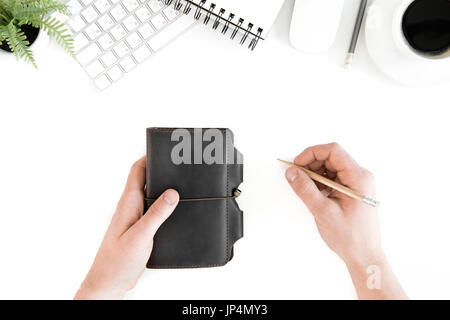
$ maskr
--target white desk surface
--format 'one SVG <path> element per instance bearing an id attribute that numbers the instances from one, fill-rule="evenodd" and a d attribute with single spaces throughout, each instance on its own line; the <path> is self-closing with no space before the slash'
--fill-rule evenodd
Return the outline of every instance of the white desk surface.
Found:
<path id="1" fill-rule="evenodd" d="M 144 299 L 251 298 L 356 298 L 351 281 L 344 265 L 322 242 L 310 214 L 294 195 L 284 178 L 284 168 L 275 158 L 291 159 L 307 146 L 334 141 L 339 142 L 364 166 L 374 172 L 377 178 L 384 248 L 401 283 L 411 298 L 448 298 L 450 259 L 448 254 L 450 214 L 448 189 L 450 154 L 448 146 L 449 118 L 449 84 L 428 88 L 409 88 L 398 85 L 379 73 L 369 58 L 362 35 L 353 69 L 345 71 L 342 66 L 359 0 L 349 0 L 335 47 L 327 55 L 308 55 L 297 52 L 289 46 L 288 31 L 293 0 L 287 0 L 266 42 L 253 53 L 199 25 L 194 27 L 105 92 L 96 91 L 81 68 L 54 44 L 38 57 L 39 72 L 3 54 L 0 58 L 0 229 L 0 298 L 72 298 L 92 262 L 120 195 L 131 164 L 145 153 L 145 128 L 153 126 L 227 127 L 234 131 L 236 144 L 245 156 L 245 178 L 239 203 L 245 214 L 245 237 L 236 244 L 234 258 L 226 267 L 194 270 L 155 270 L 146 272 L 128 298 Z"/>

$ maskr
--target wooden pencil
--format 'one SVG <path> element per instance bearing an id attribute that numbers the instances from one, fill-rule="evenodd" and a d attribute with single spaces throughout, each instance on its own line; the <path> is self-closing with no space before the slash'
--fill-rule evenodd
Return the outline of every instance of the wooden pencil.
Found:
<path id="1" fill-rule="evenodd" d="M 311 179 L 331 188 L 344 194 L 352 198 L 363 202 L 373 207 L 377 207 L 381 204 L 378 201 L 351 189 L 338 183 L 316 173 L 312 171 L 288 161 L 278 159 L 278 161 L 290 166 L 294 166 L 300 169 L 308 175 Z"/>

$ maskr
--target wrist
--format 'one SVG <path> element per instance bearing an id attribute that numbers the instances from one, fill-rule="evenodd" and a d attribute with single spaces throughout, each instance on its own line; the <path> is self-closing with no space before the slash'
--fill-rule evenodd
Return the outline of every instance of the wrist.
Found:
<path id="1" fill-rule="evenodd" d="M 121 299 L 125 296 L 126 290 L 117 287 L 111 286 L 107 286 L 101 285 L 99 281 L 93 281 L 87 277 L 81 285 L 74 298 L 76 300 L 117 300 Z"/>
<path id="2" fill-rule="evenodd" d="M 373 250 L 365 252 L 361 254 L 355 254 L 347 256 L 342 258 L 349 269 L 364 269 L 364 270 L 370 266 L 376 265 L 379 266 L 386 264 L 387 259 L 382 249 L 378 250 Z"/>

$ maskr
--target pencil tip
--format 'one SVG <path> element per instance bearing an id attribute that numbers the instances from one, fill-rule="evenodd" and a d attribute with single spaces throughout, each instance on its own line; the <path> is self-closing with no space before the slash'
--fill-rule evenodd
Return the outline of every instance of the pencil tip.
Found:
<path id="1" fill-rule="evenodd" d="M 277 160 L 286 165 L 290 166 L 294 165 L 294 163 L 284 160 L 278 159 Z"/>

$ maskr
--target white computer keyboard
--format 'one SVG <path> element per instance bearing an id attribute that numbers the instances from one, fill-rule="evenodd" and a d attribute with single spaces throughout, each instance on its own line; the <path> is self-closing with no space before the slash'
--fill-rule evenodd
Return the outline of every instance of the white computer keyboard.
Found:
<path id="1" fill-rule="evenodd" d="M 133 69 L 195 22 L 190 16 L 186 16 L 181 12 L 174 9 L 173 4 L 167 7 L 162 0 L 70 0 L 66 2 L 72 16 L 65 22 L 73 34 L 76 58 L 89 76 L 100 90 L 104 90 Z"/>

